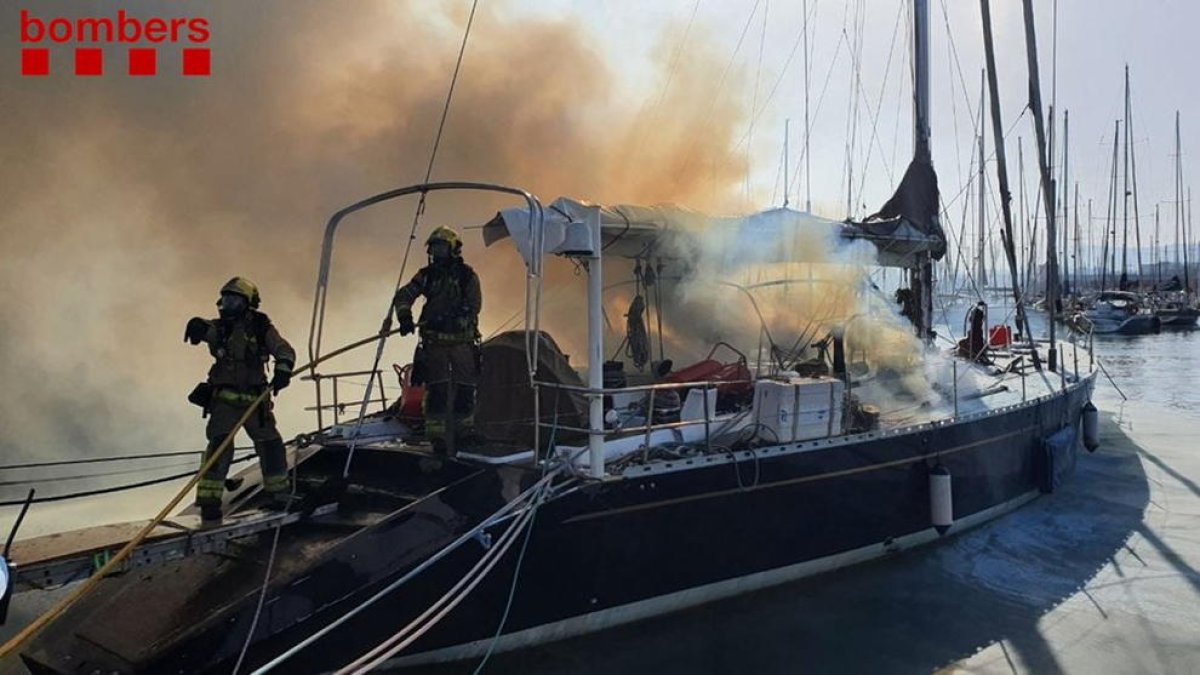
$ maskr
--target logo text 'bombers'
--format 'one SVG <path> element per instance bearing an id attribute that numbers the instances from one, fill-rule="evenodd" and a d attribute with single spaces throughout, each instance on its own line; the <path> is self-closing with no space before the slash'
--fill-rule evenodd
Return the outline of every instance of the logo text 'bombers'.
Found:
<path id="1" fill-rule="evenodd" d="M 74 75 L 97 76 L 104 74 L 105 52 L 117 51 L 111 47 L 123 47 L 127 74 L 134 76 L 157 75 L 159 49 L 153 45 L 168 44 L 181 46 L 181 74 L 187 76 L 209 76 L 211 71 L 210 51 L 206 45 L 211 35 L 209 20 L 199 17 L 161 17 L 139 18 L 119 10 L 114 17 L 37 17 L 28 10 L 20 10 L 21 72 L 23 76 L 48 76 L 51 71 L 51 50 L 48 46 L 74 44 Z M 55 50 L 55 57 L 64 56 L 61 50 Z M 175 51 L 163 49 L 165 53 L 171 54 Z"/>

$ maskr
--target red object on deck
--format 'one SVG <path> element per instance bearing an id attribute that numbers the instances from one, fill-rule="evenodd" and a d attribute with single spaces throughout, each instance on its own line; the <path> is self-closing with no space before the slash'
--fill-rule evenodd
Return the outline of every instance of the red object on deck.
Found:
<path id="1" fill-rule="evenodd" d="M 1012 341 L 1012 335 L 1010 327 L 1006 325 L 999 325 L 990 327 L 989 332 L 989 345 L 993 347 L 1006 347 L 1011 345 Z"/>
<path id="2" fill-rule="evenodd" d="M 400 418 L 403 420 L 423 420 L 422 402 L 424 393 L 424 386 L 411 386 L 403 390 L 401 398 L 400 411 Z"/>
<path id="3" fill-rule="evenodd" d="M 705 359 L 669 374 L 663 378 L 664 382 L 678 383 L 704 381 L 711 381 L 724 365 L 720 362 L 712 359 Z"/>
<path id="4" fill-rule="evenodd" d="M 395 363 L 394 368 L 398 377 L 401 390 L 401 397 L 398 408 L 399 419 L 406 422 L 423 422 L 423 411 L 422 404 L 425 388 L 420 385 L 411 385 L 410 380 L 412 368 L 412 363 L 402 367 Z"/>
<path id="5" fill-rule="evenodd" d="M 672 383 L 705 382 L 722 382 L 717 387 L 718 393 L 727 394 L 735 394 L 749 391 L 751 387 L 751 374 L 745 363 L 740 361 L 724 364 L 713 359 L 705 359 L 674 372 L 663 378 L 663 382 Z"/>

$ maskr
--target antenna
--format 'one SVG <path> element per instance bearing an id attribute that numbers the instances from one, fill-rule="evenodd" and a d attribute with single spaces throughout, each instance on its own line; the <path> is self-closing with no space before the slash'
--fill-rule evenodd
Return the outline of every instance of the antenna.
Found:
<path id="1" fill-rule="evenodd" d="M 804 85 L 805 103 L 804 107 L 805 113 L 804 148 L 806 192 L 805 211 L 811 214 L 811 171 L 809 145 L 810 131 L 809 100 L 809 80 L 810 70 L 809 61 L 810 55 L 808 37 L 808 2 L 804 0 L 803 5 L 804 20 L 803 27 L 804 49 Z"/>
<path id="2" fill-rule="evenodd" d="M 789 136 L 790 118 L 785 118 L 784 149 L 784 170 L 783 180 L 784 194 L 783 207 L 788 207 L 789 203 L 789 165 L 790 161 L 789 146 Z"/>

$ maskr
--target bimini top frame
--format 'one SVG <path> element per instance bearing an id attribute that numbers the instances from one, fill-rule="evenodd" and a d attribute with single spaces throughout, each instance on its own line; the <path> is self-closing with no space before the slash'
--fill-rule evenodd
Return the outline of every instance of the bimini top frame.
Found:
<path id="1" fill-rule="evenodd" d="M 527 267 L 526 290 L 526 355 L 531 383 L 537 363 L 537 340 L 533 337 L 538 329 L 540 304 L 544 230 L 544 217 L 542 204 L 536 197 L 523 189 L 496 184 L 468 182 L 438 182 L 412 185 L 383 192 L 354 203 L 334 213 L 325 227 L 308 340 L 308 358 L 315 363 L 320 359 L 334 241 L 339 227 L 345 218 L 354 213 L 390 200 L 417 194 L 423 197 L 430 192 L 445 190 L 468 190 L 509 194 L 522 198 L 528 210 L 534 250 Z M 382 340 L 391 332 L 386 330 L 391 317 L 389 304 L 388 320 L 377 339 Z"/>

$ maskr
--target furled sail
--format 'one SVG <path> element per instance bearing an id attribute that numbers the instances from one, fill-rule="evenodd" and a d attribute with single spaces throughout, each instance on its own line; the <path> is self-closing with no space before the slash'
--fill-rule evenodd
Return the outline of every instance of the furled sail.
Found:
<path id="1" fill-rule="evenodd" d="M 939 194 L 936 174 L 930 162 L 914 159 L 909 165 L 896 191 L 878 212 L 860 222 L 846 221 L 843 237 L 869 240 L 877 246 L 881 266 L 917 267 L 921 258 L 927 254 L 935 260 L 941 259 L 946 253 L 946 237 L 939 220 Z"/>

